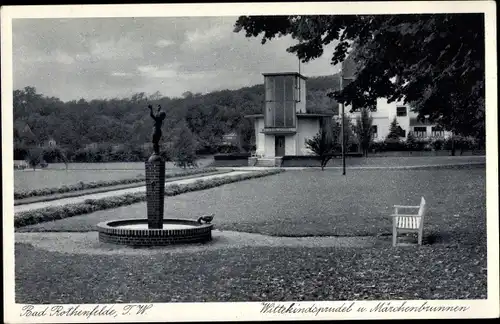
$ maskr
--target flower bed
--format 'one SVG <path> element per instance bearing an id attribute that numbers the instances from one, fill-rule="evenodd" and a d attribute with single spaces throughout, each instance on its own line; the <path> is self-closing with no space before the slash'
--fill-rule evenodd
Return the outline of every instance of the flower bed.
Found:
<path id="1" fill-rule="evenodd" d="M 59 193 L 64 193 L 88 189 L 119 185 L 136 183 L 145 181 L 145 176 L 137 177 L 136 178 L 106 181 L 90 182 L 86 183 L 81 181 L 75 185 L 63 186 L 55 188 L 49 188 L 18 191 L 14 193 L 14 199 L 21 199 L 38 196 L 44 196 Z M 218 170 L 214 168 L 205 168 L 201 169 L 186 170 L 178 172 L 168 173 L 164 176 L 167 179 L 176 177 L 215 172 Z"/>
<path id="2" fill-rule="evenodd" d="M 114 197 L 110 197 L 99 199 L 86 199 L 83 203 L 60 206 L 27 211 L 16 214 L 14 218 L 14 225 L 16 228 L 39 223 L 49 221 L 90 213 L 99 210 L 109 209 L 132 204 L 146 200 L 146 192 L 128 194 Z M 165 196 L 173 196 L 184 193 L 212 188 L 226 184 L 275 174 L 285 171 L 281 169 L 267 170 L 232 176 L 205 180 L 198 180 L 193 183 L 180 185 L 175 184 L 165 186 Z"/>

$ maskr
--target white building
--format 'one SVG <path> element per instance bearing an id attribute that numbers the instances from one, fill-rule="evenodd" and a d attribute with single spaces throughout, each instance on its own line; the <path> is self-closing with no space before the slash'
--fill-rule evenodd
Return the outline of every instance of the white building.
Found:
<path id="1" fill-rule="evenodd" d="M 376 110 L 371 112 L 373 119 L 374 134 L 373 139 L 375 141 L 383 141 L 389 133 L 390 125 L 395 117 L 402 130 L 401 135 L 401 139 L 402 141 L 406 140 L 409 132 L 412 132 L 415 137 L 424 139 L 435 138 L 446 138 L 451 136 L 451 132 L 445 131 L 441 129 L 437 126 L 427 121 L 419 121 L 417 118 L 417 113 L 410 111 L 410 107 L 401 102 L 396 102 L 388 103 L 386 98 L 378 98 L 377 103 Z M 349 113 L 350 106 L 345 107 L 346 114 L 351 117 L 354 126 L 356 122 L 356 118 L 360 115 L 360 111 Z"/>
<path id="2" fill-rule="evenodd" d="M 388 103 L 386 98 L 378 98 L 376 106 L 376 110 L 372 112 L 374 133 L 374 141 L 384 141 L 389 133 L 390 125 L 395 117 L 401 129 L 401 140 L 405 141 L 410 131 L 418 138 L 426 138 L 437 137 L 446 138 L 452 133 L 441 130 L 435 125 L 427 121 L 421 121 L 417 120 L 417 113 L 410 111 L 410 107 L 402 102 L 396 102 Z M 357 65 L 352 56 L 348 56 L 342 63 L 343 78 L 348 82 L 354 79 L 357 71 Z M 345 112 L 351 116 L 353 125 L 355 125 L 357 116 L 359 116 L 361 112 L 348 113 L 352 106 L 345 106 Z"/>
<path id="3" fill-rule="evenodd" d="M 313 138 L 320 131 L 320 123 L 322 118 L 332 118 L 334 115 L 326 114 L 314 114 L 306 112 L 306 77 L 296 72 L 290 72 L 286 73 L 274 73 L 264 74 L 265 96 L 264 114 L 249 115 L 245 117 L 254 119 L 256 144 L 256 155 L 262 160 L 266 160 L 271 164 L 279 164 L 279 160 L 286 155 L 309 155 L 313 154 L 305 145 L 305 140 Z"/>

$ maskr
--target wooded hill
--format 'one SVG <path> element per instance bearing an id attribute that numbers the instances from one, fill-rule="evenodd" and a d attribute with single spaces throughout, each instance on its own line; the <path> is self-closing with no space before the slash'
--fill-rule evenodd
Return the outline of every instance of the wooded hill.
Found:
<path id="1" fill-rule="evenodd" d="M 149 103 L 155 107 L 160 104 L 168 116 L 163 127 L 164 143 L 172 142 L 179 130 L 184 124 L 192 132 L 200 152 L 214 152 L 223 135 L 233 131 L 241 136 L 243 149 L 248 149 L 251 144 L 254 131 L 251 121 L 243 117 L 248 114 L 262 113 L 264 102 L 264 85 L 260 84 L 235 90 L 215 91 L 204 95 L 187 92 L 180 98 L 169 98 L 158 93 L 148 96 L 143 93 L 138 93 L 128 98 L 118 99 L 104 99 L 87 101 L 83 99 L 64 102 L 54 97 L 47 97 L 36 92 L 36 88 L 30 87 L 14 91 L 13 109 L 14 117 L 14 143 L 16 147 L 37 145 L 51 139 L 55 140 L 58 146 L 73 151 L 84 147 L 88 144 L 97 143 L 126 144 L 135 146 L 150 142 L 152 124 L 147 107 Z M 328 97 L 327 93 L 339 86 L 339 75 L 332 76 L 312 77 L 307 80 L 307 111 L 314 112 L 336 111 L 338 104 Z"/>

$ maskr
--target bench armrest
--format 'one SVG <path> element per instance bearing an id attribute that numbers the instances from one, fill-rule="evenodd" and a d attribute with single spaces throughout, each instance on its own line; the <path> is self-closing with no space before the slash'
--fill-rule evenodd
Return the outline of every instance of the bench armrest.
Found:
<path id="1" fill-rule="evenodd" d="M 420 215 L 416 214 L 394 214 L 390 215 L 390 217 L 421 217 Z"/>

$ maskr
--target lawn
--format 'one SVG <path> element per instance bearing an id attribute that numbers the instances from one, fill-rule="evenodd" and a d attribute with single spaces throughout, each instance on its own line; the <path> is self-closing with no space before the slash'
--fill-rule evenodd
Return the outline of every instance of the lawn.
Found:
<path id="1" fill-rule="evenodd" d="M 424 238 L 428 243 L 437 242 L 456 244 L 485 239 L 485 167 L 472 167 L 465 169 L 415 170 L 352 170 L 344 178 L 337 170 L 320 170 L 289 171 L 279 174 L 171 197 L 165 198 L 165 217 L 197 219 L 200 215 L 215 213 L 214 222 L 218 229 L 232 230 L 282 236 L 314 236 L 323 235 L 356 236 L 390 234 L 391 221 L 388 215 L 392 213 L 392 204 L 418 205 L 421 195 L 426 198 L 428 205 L 428 216 L 426 220 Z M 96 224 L 104 220 L 145 217 L 146 203 L 139 203 L 128 206 L 31 226 L 18 229 L 22 231 L 92 231 Z"/>
<path id="2" fill-rule="evenodd" d="M 134 178 L 145 174 L 145 171 L 132 169 L 115 171 L 105 170 L 39 170 L 35 171 L 27 169 L 22 171 L 14 171 L 14 190 L 29 190 L 60 187 L 64 185 L 74 185 L 81 181 L 85 182 L 118 180 Z"/>
<path id="3" fill-rule="evenodd" d="M 119 254 L 105 255 L 69 254 L 49 251 L 23 244 L 16 244 L 16 301 L 26 303 L 75 303 L 236 301 L 404 299 L 471 299 L 486 298 L 486 244 L 485 167 L 471 167 L 467 169 L 413 170 L 351 170 L 345 178 L 336 170 L 287 171 L 279 174 L 166 198 L 166 217 L 194 219 L 202 214 L 215 213 L 215 228 L 284 236 L 339 235 L 346 236 L 367 235 L 380 237 L 381 245 L 369 248 L 323 247 L 230 247 L 194 253 L 190 252 L 135 255 Z M 429 212 L 424 231 L 424 246 L 392 249 L 390 242 L 390 221 L 386 216 L 392 212 L 390 206 L 394 204 L 417 204 L 421 195 L 427 198 Z M 146 204 L 141 203 L 124 207 L 25 227 L 17 231 L 92 231 L 97 223 L 110 219 L 145 217 Z"/>
<path id="4" fill-rule="evenodd" d="M 225 249 L 201 253 L 140 255 L 95 255 L 54 253 L 20 244 L 16 246 L 16 303 L 53 303 L 184 302 L 315 300 L 438 299 L 473 299 L 486 298 L 486 253 L 484 248 L 462 248 L 450 249 L 425 246 L 419 249 L 411 248 L 402 249 L 384 248 L 359 249 L 335 248 L 279 248 L 253 247 L 242 249 Z"/>
<path id="5" fill-rule="evenodd" d="M 64 185 L 74 185 L 81 181 L 85 182 L 117 180 L 134 178 L 140 175 L 144 176 L 145 172 L 145 167 L 144 162 L 112 162 L 108 163 L 69 163 L 67 172 L 63 163 L 57 163 L 49 164 L 48 169 L 38 169 L 34 171 L 30 169 L 14 171 L 14 190 L 30 190 L 48 188 L 60 187 Z M 184 169 L 176 167 L 170 162 L 166 163 L 167 172 L 179 172 Z M 203 157 L 198 162 L 200 167 L 205 167 L 213 160 L 208 157 Z"/>
<path id="6" fill-rule="evenodd" d="M 68 163 L 68 169 L 73 170 L 144 170 L 144 162 L 106 162 L 84 163 L 75 162 L 75 163 Z M 204 167 L 209 164 L 213 161 L 213 156 L 202 156 L 198 158 L 197 163 L 199 167 Z M 67 169 L 64 163 L 52 163 L 48 165 L 48 169 L 61 170 Z M 180 169 L 175 166 L 173 162 L 166 162 L 166 169 Z"/>

